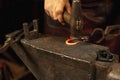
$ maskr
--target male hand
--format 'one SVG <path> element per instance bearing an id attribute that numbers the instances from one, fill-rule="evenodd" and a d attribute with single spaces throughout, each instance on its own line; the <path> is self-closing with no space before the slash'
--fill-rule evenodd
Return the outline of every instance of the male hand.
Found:
<path id="1" fill-rule="evenodd" d="M 70 14 L 71 13 L 71 9 L 70 5 L 69 0 L 45 0 L 44 4 L 44 8 L 47 15 L 51 17 L 53 20 L 57 20 L 61 23 L 64 24 L 64 21 L 62 17 L 64 10 L 64 9 Z"/>

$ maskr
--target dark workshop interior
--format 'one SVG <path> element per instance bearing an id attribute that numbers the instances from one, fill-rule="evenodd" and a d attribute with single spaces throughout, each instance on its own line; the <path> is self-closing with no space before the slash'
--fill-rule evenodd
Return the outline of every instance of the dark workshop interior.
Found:
<path id="1" fill-rule="evenodd" d="M 29 22 L 29 23 L 34 19 L 38 19 L 40 28 L 39 31 L 40 33 L 53 35 L 58 36 L 68 37 L 70 33 L 69 30 L 69 25 L 67 22 L 66 25 L 62 25 L 57 21 L 52 20 L 50 17 L 45 14 L 44 9 L 44 0 L 0 0 L 0 47 L 3 45 L 6 40 L 5 34 L 6 35 L 14 31 L 19 30 L 23 28 L 22 25 L 23 22 Z M 26 66 L 22 60 L 17 56 L 15 51 L 10 47 L 8 47 L 6 51 L 0 52 L 0 80 L 39 80 L 39 78 L 36 78 L 36 74 L 34 75 Z M 83 17 L 85 21 L 85 26 L 90 26 L 88 27 L 95 26 L 100 27 L 105 30 L 106 26 L 115 25 L 120 25 L 120 1 L 118 0 L 107 0 L 105 1 L 110 1 L 112 2 L 112 6 L 109 11 L 109 7 L 108 9 L 108 14 L 109 15 L 105 16 L 104 22 L 101 21 L 100 23 L 98 20 L 98 24 L 96 21 L 95 23 L 93 19 L 88 19 L 86 18 L 91 18 L 93 17 L 83 16 Z M 120 36 L 117 37 L 111 40 L 101 42 L 100 45 L 101 45 L 109 47 L 111 52 L 114 53 L 120 57 Z M 57 76 L 60 78 L 52 78 L 49 80 L 73 80 L 73 78 L 69 79 L 65 78 L 66 79 L 63 79 L 58 76 L 56 72 L 56 76 Z M 88 12 L 89 14 L 89 10 L 85 8 L 89 8 L 90 7 L 82 6 L 83 10 L 83 12 L 87 13 Z M 98 8 L 98 11 L 97 11 L 101 16 L 104 12 L 104 9 Z M 94 27 L 92 28 L 88 28 L 84 33 L 87 34 L 92 33 L 90 32 Z M 88 1 L 89 4 L 89 1 L 97 1 L 97 0 L 81 0 L 83 4 L 84 3 L 87 4 L 87 1 Z M 46 78 L 40 78 L 40 80 L 46 80 L 50 77 Z M 99 79 L 95 79 L 92 80 L 101 80 L 103 79 Z M 100 1 L 104 1 L 106 0 L 102 0 Z M 101 12 L 100 14 L 99 12 L 100 10 Z M 56 25 L 58 26 L 56 29 Z M 119 33 L 120 35 L 120 31 L 119 29 Z M 94 40 L 92 40 L 93 42 L 94 44 Z M 89 29 L 91 30 L 89 31 L 88 29 Z M 96 34 L 95 34 L 96 36 L 98 35 Z M 45 77 L 45 75 L 42 76 Z M 106 4 L 105 6 L 107 6 Z M 103 13 L 102 12 L 103 9 Z M 48 20 L 48 24 L 47 22 Z M 98 0 L 99 1 L 101 0 Z M 88 30 L 88 33 L 87 32 Z"/>
<path id="2" fill-rule="evenodd" d="M 44 16 L 43 11 L 44 13 L 43 8 L 43 1 L 39 0 L 0 0 L 0 26 L 1 24 L 0 29 L 0 45 L 3 45 L 5 40 L 6 40 L 5 35 L 14 31 L 22 28 L 22 26 L 21 26 L 23 22 L 30 22 L 32 19 L 37 18 L 41 18 L 43 19 L 43 14 Z M 0 53 L 0 80 L 36 80 L 34 76 L 31 73 L 25 66 L 23 63 L 17 56 L 13 50 L 9 48 L 8 50 L 3 53 Z M 44 21 L 42 20 L 41 20 L 42 23 Z"/>

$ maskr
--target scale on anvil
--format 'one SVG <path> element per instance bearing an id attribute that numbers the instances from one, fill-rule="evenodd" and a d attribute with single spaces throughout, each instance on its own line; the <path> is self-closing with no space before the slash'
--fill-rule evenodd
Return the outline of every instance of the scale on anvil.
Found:
<path id="1" fill-rule="evenodd" d="M 85 41 L 80 41 L 79 44 L 74 45 L 70 46 L 72 45 L 69 45 L 69 39 L 67 42 L 68 42 L 68 45 L 64 43 L 67 39 L 66 37 L 52 36 L 47 34 L 43 34 L 39 33 L 39 29 L 38 20 L 33 20 L 31 24 L 25 23 L 23 23 L 23 30 L 19 30 L 14 32 L 7 35 L 6 34 L 7 40 L 4 46 L 2 47 L 0 51 L 2 50 L 4 51 L 8 46 L 5 45 L 10 45 L 15 52 L 18 56 L 24 63 L 33 74 L 35 76 L 37 80 L 120 80 L 120 76 L 119 78 L 120 72 L 120 67 L 119 69 L 120 64 L 118 63 L 118 59 L 115 55 L 110 52 L 108 48 L 103 46 L 94 44 L 87 42 L 86 42 L 88 38 L 82 39 Z M 75 39 L 79 40 L 78 36 L 83 34 L 76 32 L 76 29 L 80 30 L 78 31 L 82 31 L 81 19 L 80 14 L 79 14 L 75 12 L 80 10 L 80 0 L 73 0 L 72 7 L 72 16 L 74 16 L 70 19 L 74 21 L 71 22 L 72 27 L 71 28 L 71 37 L 73 41 L 73 39 L 76 41 Z M 30 26 L 34 27 L 32 31 L 30 31 Z M 73 27 L 77 24 L 77 28 Z M 22 37 L 24 34 L 24 38 Z M 77 22 L 76 20 L 77 18 Z"/>

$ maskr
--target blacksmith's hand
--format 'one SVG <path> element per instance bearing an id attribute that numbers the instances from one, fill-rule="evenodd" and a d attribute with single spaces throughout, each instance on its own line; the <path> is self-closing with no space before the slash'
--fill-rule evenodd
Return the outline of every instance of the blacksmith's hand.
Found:
<path id="1" fill-rule="evenodd" d="M 70 14 L 71 13 L 71 9 L 70 5 L 69 0 L 44 0 L 44 7 L 46 14 L 52 18 L 53 20 L 57 20 L 61 23 L 64 24 L 63 15 L 62 17 L 64 10 L 64 9 Z"/>

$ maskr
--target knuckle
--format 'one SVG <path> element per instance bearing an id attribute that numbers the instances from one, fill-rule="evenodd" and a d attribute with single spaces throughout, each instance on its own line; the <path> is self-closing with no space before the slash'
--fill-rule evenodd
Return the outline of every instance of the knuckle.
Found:
<path id="1" fill-rule="evenodd" d="M 61 10 L 57 10 L 56 13 L 58 15 L 60 15 L 64 12 Z"/>

